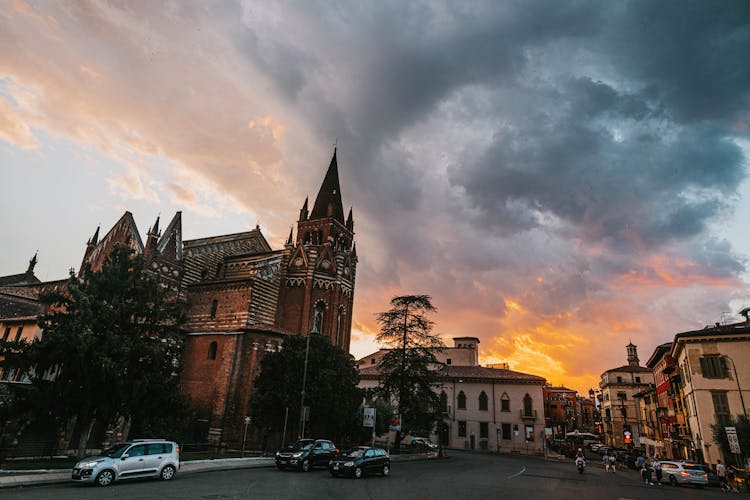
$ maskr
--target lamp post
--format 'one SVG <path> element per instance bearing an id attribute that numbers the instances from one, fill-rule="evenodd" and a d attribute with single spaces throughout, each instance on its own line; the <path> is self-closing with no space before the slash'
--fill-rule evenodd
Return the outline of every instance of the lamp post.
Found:
<path id="1" fill-rule="evenodd" d="M 739 377 L 737 373 L 736 366 L 732 358 L 727 355 L 723 355 L 728 359 L 729 359 L 732 365 L 734 372 L 740 398 L 744 415 L 747 420 L 748 414 L 745 405 L 743 394 L 740 386 Z"/>
<path id="2" fill-rule="evenodd" d="M 310 336 L 313 333 L 311 332 L 307 334 L 305 355 L 303 375 L 302 384 L 301 394 L 300 415 L 300 439 L 304 439 L 305 423 L 305 405 L 304 407 L 305 394 L 306 380 L 309 354 Z"/>

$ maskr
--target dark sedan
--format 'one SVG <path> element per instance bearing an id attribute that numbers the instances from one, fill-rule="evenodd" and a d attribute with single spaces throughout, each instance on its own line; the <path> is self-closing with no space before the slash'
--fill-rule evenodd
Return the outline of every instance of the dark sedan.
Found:
<path id="1" fill-rule="evenodd" d="M 281 450 L 276 453 L 276 466 L 281 470 L 287 468 L 294 468 L 301 471 L 306 472 L 315 466 L 326 466 L 338 451 L 332 441 L 321 439 L 316 440 L 310 439 L 302 439 L 287 448 Z"/>
<path id="2" fill-rule="evenodd" d="M 340 454 L 330 461 L 328 468 L 331 475 L 335 476 L 346 475 L 360 478 L 364 475 L 378 473 L 388 477 L 390 470 L 390 459 L 386 450 L 362 446 L 350 449 Z"/>

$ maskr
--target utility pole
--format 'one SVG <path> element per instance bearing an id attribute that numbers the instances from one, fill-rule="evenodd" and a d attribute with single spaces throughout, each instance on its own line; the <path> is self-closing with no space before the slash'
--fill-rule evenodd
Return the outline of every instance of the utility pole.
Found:
<path id="1" fill-rule="evenodd" d="M 304 365 L 302 385 L 301 395 L 300 412 L 300 439 L 304 439 L 305 423 L 305 408 L 304 404 L 305 400 L 305 392 L 307 371 L 309 354 L 310 337 L 311 333 L 308 333 L 307 335 L 305 356 Z"/>

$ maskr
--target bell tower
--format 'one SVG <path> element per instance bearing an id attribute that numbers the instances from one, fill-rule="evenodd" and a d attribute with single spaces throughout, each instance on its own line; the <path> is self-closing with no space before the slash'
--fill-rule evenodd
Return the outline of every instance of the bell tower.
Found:
<path id="1" fill-rule="evenodd" d="M 308 208 L 308 198 L 304 203 L 297 222 L 296 239 L 291 232 L 284 249 L 286 256 L 277 315 L 277 326 L 302 334 L 314 333 L 328 336 L 334 344 L 349 352 L 352 311 L 357 259 L 354 241 L 354 222 L 351 208 L 345 220 L 339 181 L 336 148 L 311 211 Z"/>

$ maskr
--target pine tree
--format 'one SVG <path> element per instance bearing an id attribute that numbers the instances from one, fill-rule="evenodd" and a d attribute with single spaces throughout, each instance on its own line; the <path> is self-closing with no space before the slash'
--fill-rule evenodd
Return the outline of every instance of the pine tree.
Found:
<path id="1" fill-rule="evenodd" d="M 117 246 L 107 258 L 101 270 L 94 272 L 87 268 L 78 276 L 71 274 L 64 288 L 40 295 L 40 301 L 47 306 L 46 313 L 38 317 L 38 323 L 43 332 L 41 337 L 30 343 L 6 346 L 6 363 L 21 369 L 30 377 L 33 390 L 26 397 L 27 407 L 33 418 L 49 414 L 61 429 L 74 418 L 80 433 L 79 456 L 83 452 L 96 421 L 102 429 L 119 417 L 129 420 L 131 432 L 158 432 L 176 428 L 166 422 L 184 418 L 190 407 L 178 389 L 183 345 L 179 332 L 183 317 L 177 304 L 166 300 L 166 291 L 150 273 L 144 272 L 143 259 L 126 246 Z"/>
<path id="2" fill-rule="evenodd" d="M 378 343 L 392 349 L 383 356 L 379 365 L 381 376 L 380 390 L 384 397 L 395 401 L 395 405 L 404 425 L 414 432 L 429 433 L 436 421 L 440 412 L 440 404 L 439 397 L 433 389 L 438 380 L 438 371 L 434 369 L 436 363 L 435 350 L 445 346 L 440 337 L 432 333 L 434 323 L 427 318 L 426 314 L 436 312 L 436 308 L 432 305 L 430 295 L 408 295 L 392 297 L 390 310 L 377 314 L 377 320 L 381 327 L 377 337 Z M 399 446 L 401 439 L 401 431 L 397 431 L 395 446 Z"/>

